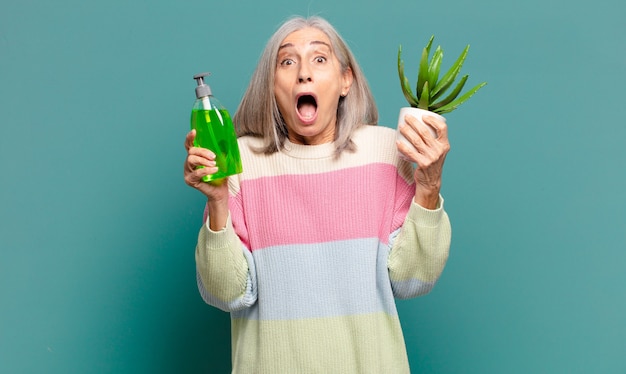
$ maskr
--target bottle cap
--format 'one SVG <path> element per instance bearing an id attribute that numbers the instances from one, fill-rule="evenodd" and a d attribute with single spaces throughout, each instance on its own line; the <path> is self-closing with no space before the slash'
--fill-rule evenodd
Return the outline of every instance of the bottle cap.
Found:
<path id="1" fill-rule="evenodd" d="M 204 97 L 212 95 L 210 87 L 204 82 L 204 77 L 208 77 L 212 74 L 209 72 L 205 72 L 194 75 L 193 79 L 194 78 L 197 82 L 197 87 L 195 88 L 196 96 L 198 99 Z"/>

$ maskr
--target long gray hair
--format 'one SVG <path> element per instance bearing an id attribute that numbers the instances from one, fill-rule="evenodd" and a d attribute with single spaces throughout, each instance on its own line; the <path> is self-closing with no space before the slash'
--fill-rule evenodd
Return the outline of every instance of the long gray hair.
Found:
<path id="1" fill-rule="evenodd" d="M 269 40 L 262 54 L 252 78 L 233 119 L 239 136 L 249 135 L 264 138 L 264 146 L 257 151 L 270 154 L 281 150 L 287 137 L 287 127 L 279 111 L 274 92 L 274 83 L 277 64 L 277 53 L 282 42 L 290 33 L 309 27 L 317 28 L 326 34 L 330 40 L 333 52 L 340 63 L 342 74 L 351 69 L 353 76 L 353 83 L 347 95 L 339 98 L 337 113 L 337 123 L 334 142 L 336 146 L 336 156 L 344 150 L 355 150 L 350 136 L 356 128 L 363 125 L 376 125 L 378 120 L 378 111 L 366 79 L 348 46 L 331 24 L 322 18 L 315 16 L 309 18 L 295 17 L 288 20 L 279 27 Z"/>

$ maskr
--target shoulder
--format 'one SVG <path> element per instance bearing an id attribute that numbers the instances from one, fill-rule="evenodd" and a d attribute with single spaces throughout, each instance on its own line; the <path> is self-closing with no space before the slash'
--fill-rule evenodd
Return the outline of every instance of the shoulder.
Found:
<path id="1" fill-rule="evenodd" d="M 356 129 L 353 134 L 352 139 L 357 148 L 357 152 L 360 153 L 366 152 L 370 154 L 374 153 L 378 155 L 377 158 L 382 157 L 384 162 L 395 163 L 398 156 L 398 153 L 396 145 L 396 130 L 387 127 L 379 126 L 364 125 Z"/>
<path id="2" fill-rule="evenodd" d="M 242 148 L 246 149 L 253 148 L 258 148 L 263 146 L 263 138 L 255 136 L 246 135 L 244 136 L 238 137 L 238 139 L 239 147 Z"/>
<path id="3" fill-rule="evenodd" d="M 364 125 L 355 130 L 352 139 L 356 147 L 356 154 L 354 157 L 358 158 L 364 162 L 369 163 L 386 164 L 393 167 L 406 181 L 412 181 L 413 169 L 413 165 L 401 158 L 396 143 L 396 130 L 388 127 L 378 126 Z"/>
<path id="4" fill-rule="evenodd" d="M 363 140 L 365 141 L 378 139 L 380 141 L 384 141 L 395 140 L 395 130 L 388 127 L 373 125 L 364 125 L 357 128 L 353 134 L 353 140 Z"/>

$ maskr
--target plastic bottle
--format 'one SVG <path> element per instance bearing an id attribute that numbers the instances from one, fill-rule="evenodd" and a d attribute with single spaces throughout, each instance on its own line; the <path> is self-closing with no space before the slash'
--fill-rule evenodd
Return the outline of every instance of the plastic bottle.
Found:
<path id="1" fill-rule="evenodd" d="M 196 130 L 196 136 L 194 142 L 194 146 L 209 149 L 216 155 L 216 162 L 218 171 L 214 174 L 203 177 L 204 182 L 217 181 L 231 175 L 242 173 L 242 167 L 239 149 L 236 135 L 232 121 L 228 112 L 212 94 L 210 87 L 204 81 L 204 77 L 210 76 L 210 73 L 200 73 L 193 76 L 197 82 L 196 93 L 196 99 L 192 109 L 191 118 L 191 128 Z"/>

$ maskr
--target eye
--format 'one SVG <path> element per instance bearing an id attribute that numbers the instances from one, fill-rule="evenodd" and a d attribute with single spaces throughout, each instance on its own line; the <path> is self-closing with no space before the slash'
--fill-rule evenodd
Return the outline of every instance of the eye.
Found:
<path id="1" fill-rule="evenodd" d="M 288 58 L 287 59 L 283 59 L 280 63 L 281 66 L 286 66 L 293 65 L 295 63 L 292 59 Z"/>
<path id="2" fill-rule="evenodd" d="M 326 57 L 322 56 L 319 56 L 314 59 L 314 61 L 318 63 L 323 63 L 327 61 Z"/>

